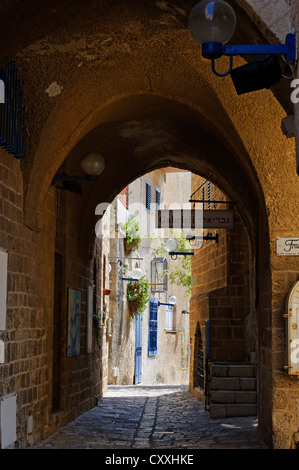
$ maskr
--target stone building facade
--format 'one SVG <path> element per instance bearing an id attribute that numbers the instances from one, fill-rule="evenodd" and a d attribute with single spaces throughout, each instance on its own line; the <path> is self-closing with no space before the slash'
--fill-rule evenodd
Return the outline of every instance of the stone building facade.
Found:
<path id="1" fill-rule="evenodd" d="M 112 322 L 112 333 L 109 343 L 109 383 L 129 385 L 139 383 L 144 385 L 163 384 L 189 384 L 189 374 L 188 347 L 184 348 L 186 357 L 182 360 L 183 343 L 189 338 L 189 311 L 188 300 L 184 296 L 186 288 L 167 282 L 165 288 L 153 283 L 162 284 L 165 279 L 152 275 L 156 269 L 172 271 L 172 261 L 166 251 L 162 256 L 157 250 L 162 247 L 170 232 L 156 227 L 156 213 L 157 209 L 156 190 L 159 194 L 159 208 L 167 209 L 175 203 L 181 207 L 188 199 L 191 189 L 191 175 L 187 172 L 175 171 L 175 169 L 161 169 L 148 173 L 129 184 L 126 191 L 127 195 L 124 202 L 121 194 L 113 203 L 115 218 L 112 225 L 117 237 L 111 238 L 111 293 L 109 297 L 109 305 Z M 127 281 L 120 282 L 122 278 L 130 278 L 133 268 L 140 268 L 150 284 L 148 294 L 150 299 L 155 299 L 166 304 L 170 296 L 175 295 L 177 300 L 173 313 L 173 323 L 168 322 L 165 304 L 158 307 L 157 320 L 157 349 L 152 355 L 149 351 L 149 341 L 150 301 L 139 317 L 132 317 L 126 297 Z M 138 223 L 141 242 L 137 249 L 127 254 L 125 246 L 125 233 L 121 226 L 133 215 Z M 146 184 L 151 187 L 150 210 L 146 207 Z M 137 366 L 136 347 L 141 348 L 141 365 Z M 155 263 L 165 260 L 158 268 Z M 141 333 L 137 325 L 140 320 Z M 138 377 L 135 369 L 139 368 Z"/>
<path id="2" fill-rule="evenodd" d="M 102 395 L 108 380 L 108 347 L 105 334 L 99 351 L 94 327 L 90 331 L 90 312 L 104 306 L 102 294 L 105 249 L 94 233 L 98 217 L 94 211 L 99 203 L 111 203 L 123 188 L 140 176 L 163 167 L 178 167 L 210 180 L 229 200 L 237 202 L 239 237 L 227 234 L 220 237 L 221 265 L 214 270 L 216 278 L 195 273 L 192 333 L 200 320 L 196 306 L 201 302 L 201 312 L 210 311 L 216 323 L 214 353 L 222 357 L 223 335 L 232 334 L 234 338 L 229 358 L 256 353 L 259 431 L 263 440 L 272 447 L 288 449 L 298 446 L 298 378 L 288 375 L 284 367 L 287 342 L 284 313 L 287 296 L 298 277 L 298 257 L 277 255 L 277 238 L 298 238 L 298 159 L 299 105 L 291 101 L 290 80 L 283 79 L 270 89 L 237 96 L 229 77 L 220 78 L 213 75 L 209 62 L 201 58 L 200 49 L 190 35 L 187 25 L 188 15 L 195 2 L 186 0 L 180 2 L 143 0 L 115 1 L 91 1 L 81 7 L 75 2 L 57 0 L 37 6 L 35 1 L 1 2 L 0 54 L 1 68 L 14 59 L 20 77 L 26 110 L 27 158 L 17 159 L 6 149 L 0 149 L 0 238 L 1 260 L 8 259 L 1 267 L 2 292 L 7 281 L 6 296 L 1 296 L 0 367 L 0 387 L 1 407 L 10 413 L 12 428 L 8 436 L 1 426 L 1 447 L 27 447 L 93 406 Z M 246 44 L 283 42 L 292 28 L 299 30 L 298 1 L 230 0 L 237 14 L 238 24 L 233 43 Z M 105 158 L 105 170 L 96 182 L 83 182 L 81 195 L 57 190 L 51 183 L 58 172 L 81 175 L 80 162 L 83 156 L 95 150 Z M 81 294 L 79 355 L 67 356 L 68 288 Z M 229 334 L 225 325 L 230 321 L 223 300 L 238 311 L 240 295 L 244 296 L 245 310 Z M 287 138 L 281 131 L 282 118 L 294 115 L 294 138 Z M 256 334 L 248 343 L 240 322 L 250 331 L 256 317 Z M 208 245 L 203 253 L 215 264 L 214 247 Z M 93 309 L 88 300 L 91 286 L 95 286 Z M 234 66 L 243 65 L 249 58 L 236 57 Z M 299 79 L 298 66 L 294 64 L 293 79 Z M 237 261 L 232 258 L 237 249 L 243 256 Z M 207 294 L 209 282 L 218 292 Z M 234 269 L 241 270 L 242 279 L 237 280 Z M 249 275 L 243 269 L 249 260 Z M 199 285 L 206 295 L 200 296 Z"/>

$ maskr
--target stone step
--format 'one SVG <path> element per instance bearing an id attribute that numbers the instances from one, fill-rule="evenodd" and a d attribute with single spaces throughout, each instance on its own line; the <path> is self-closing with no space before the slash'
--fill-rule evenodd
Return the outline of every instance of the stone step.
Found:
<path id="1" fill-rule="evenodd" d="M 227 391 L 219 390 L 213 390 L 210 395 L 211 403 L 226 404 L 257 404 L 257 391 L 235 391 L 231 390 Z"/>
<path id="2" fill-rule="evenodd" d="M 210 375 L 214 377 L 255 377 L 256 373 L 255 372 L 255 366 L 251 364 L 226 364 L 212 363 L 210 366 Z"/>
<path id="3" fill-rule="evenodd" d="M 256 416 L 257 414 L 257 404 L 210 404 L 210 418 L 222 418 L 233 417 Z"/>
<path id="4" fill-rule="evenodd" d="M 210 377 L 210 390 L 212 391 L 216 390 L 233 391 L 256 391 L 256 378 L 250 377 Z"/>

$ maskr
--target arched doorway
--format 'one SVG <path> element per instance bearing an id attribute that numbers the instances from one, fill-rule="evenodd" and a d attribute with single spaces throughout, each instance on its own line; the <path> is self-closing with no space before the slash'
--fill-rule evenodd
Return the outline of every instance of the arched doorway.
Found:
<path id="1" fill-rule="evenodd" d="M 274 398 L 273 383 L 283 370 L 281 345 L 284 339 L 281 315 L 284 295 L 298 267 L 294 260 L 288 263 L 275 257 L 275 241 L 278 236 L 288 235 L 290 226 L 296 232 L 298 227 L 292 221 L 296 205 L 297 187 L 294 175 L 290 169 L 294 167 L 294 145 L 280 134 L 280 123 L 288 107 L 285 93 L 275 89 L 276 102 L 271 91 L 261 91 L 258 96 L 237 97 L 228 78 L 220 81 L 212 75 L 209 64 L 200 59 L 199 52 L 187 31 L 186 20 L 192 2 L 186 1 L 179 8 L 171 2 L 131 2 L 113 2 L 115 14 L 112 18 L 110 6 L 91 1 L 83 12 L 71 3 L 52 2 L 50 6 L 44 6 L 35 14 L 43 28 L 30 34 L 33 2 L 19 2 L 18 16 L 23 18 L 15 35 L 14 25 L 4 23 L 1 34 L 13 37 L 8 49 L 3 48 L 3 61 L 17 54 L 17 65 L 21 73 L 28 109 L 28 127 L 30 131 L 30 158 L 18 166 L 22 199 L 20 211 L 24 214 L 24 229 L 30 247 L 48 275 L 44 292 L 51 292 L 53 268 L 53 188 L 50 181 L 62 165 L 69 174 L 77 174 L 82 155 L 96 147 L 105 156 L 106 172 L 93 187 L 89 186 L 80 200 L 69 197 L 67 203 L 67 282 L 81 285 L 74 267 L 83 273 L 83 280 L 89 278 L 94 250 L 95 207 L 102 202 L 110 202 L 126 184 L 149 170 L 171 165 L 186 169 L 211 180 L 238 204 L 240 216 L 246 228 L 252 249 L 251 254 L 255 268 L 254 299 L 258 315 L 259 373 L 263 380 L 260 386 L 260 422 L 263 433 L 271 441 L 274 428 L 275 435 L 280 435 L 279 416 L 292 421 L 292 432 L 295 433 L 295 401 L 291 400 L 288 412 L 284 413 L 281 396 Z M 240 42 L 263 41 L 261 34 L 244 10 L 238 8 L 242 20 L 236 38 Z M 72 389 L 71 363 L 77 368 L 76 360 L 70 360 L 65 372 L 70 382 L 66 386 L 68 394 Z M 283 376 L 283 396 L 297 388 Z M 3 18 L 12 17 L 3 5 Z M 46 255 L 37 252 L 40 246 L 45 247 Z M 51 307 L 46 303 L 45 309 L 51 318 Z M 245 61 L 239 57 L 235 65 L 240 65 Z M 283 445 L 287 445 L 288 437 L 282 437 Z M 274 408 L 277 419 L 271 419 Z M 82 362 L 91 365 L 88 357 Z M 47 354 L 52 357 L 52 350 L 47 349 Z M 71 24 L 66 20 L 70 17 L 74 18 Z"/>

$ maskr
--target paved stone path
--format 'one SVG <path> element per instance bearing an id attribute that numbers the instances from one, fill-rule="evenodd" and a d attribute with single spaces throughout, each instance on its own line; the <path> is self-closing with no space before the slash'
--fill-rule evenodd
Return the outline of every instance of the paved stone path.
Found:
<path id="1" fill-rule="evenodd" d="M 108 391 L 96 407 L 85 413 L 33 447 L 39 449 L 190 449 L 261 449 L 267 447 L 258 439 L 257 428 L 257 420 L 253 417 L 244 417 L 220 419 L 211 419 L 203 403 L 197 400 L 188 390 L 188 386 L 141 386 L 109 386 Z"/>

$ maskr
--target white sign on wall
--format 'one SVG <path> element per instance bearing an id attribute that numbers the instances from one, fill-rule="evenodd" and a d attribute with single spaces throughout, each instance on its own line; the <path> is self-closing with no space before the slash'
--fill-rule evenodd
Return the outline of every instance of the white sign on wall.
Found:
<path id="1" fill-rule="evenodd" d="M 276 251 L 277 255 L 282 256 L 298 256 L 299 254 L 299 237 L 289 237 L 287 238 L 278 238 L 276 244 Z"/>
<path id="2" fill-rule="evenodd" d="M 5 330 L 6 328 L 6 318 L 7 298 L 7 272 L 8 256 L 6 252 L 0 250 L 0 330 Z"/>
<path id="3" fill-rule="evenodd" d="M 233 211 L 229 210 L 194 210 L 178 209 L 176 210 L 158 210 L 156 216 L 156 228 L 171 228 L 192 229 L 196 228 L 205 229 L 227 229 L 233 227 Z"/>
<path id="4" fill-rule="evenodd" d="M 13 444 L 16 440 L 16 394 L 12 394 L 1 398 L 0 403 L 0 420 L 1 442 L 1 449 L 5 449 L 11 444 Z"/>

